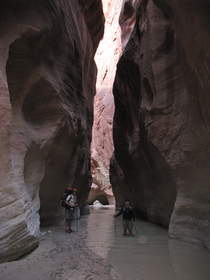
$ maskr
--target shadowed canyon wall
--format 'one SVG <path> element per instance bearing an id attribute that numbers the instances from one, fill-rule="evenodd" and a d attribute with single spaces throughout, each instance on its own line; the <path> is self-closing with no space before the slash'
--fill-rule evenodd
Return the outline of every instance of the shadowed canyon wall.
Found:
<path id="1" fill-rule="evenodd" d="M 111 163 L 110 172 L 111 182 L 118 206 L 126 199 L 131 199 L 139 215 L 153 222 L 168 226 L 170 236 L 197 243 L 206 247 L 210 248 L 210 182 L 209 174 L 210 166 L 210 138 L 209 53 L 210 39 L 208 34 L 210 29 L 209 16 L 210 9 L 208 1 L 189 1 L 141 0 L 136 10 L 136 22 L 131 36 L 119 61 L 113 90 L 115 105 L 115 109 L 113 125 L 114 153 Z"/>
<path id="2" fill-rule="evenodd" d="M 114 202 L 111 185 L 109 179 L 109 169 L 110 159 L 113 152 L 112 125 L 114 109 L 114 103 L 112 90 L 116 69 L 116 65 L 122 52 L 122 49 L 129 37 L 135 21 L 135 9 L 134 9 L 136 1 L 131 1 L 130 5 L 127 5 L 127 2 L 122 0 L 114 1 L 116 0 L 103 0 L 103 9 L 106 21 L 105 22 L 105 27 L 104 36 L 100 43 L 96 53 L 95 58 L 98 70 L 96 88 L 96 94 L 94 104 L 94 118 L 93 133 L 91 149 L 92 153 L 91 157 L 92 175 L 93 182 L 89 196 L 89 202 L 93 201 L 102 195 L 106 196 L 111 204 Z M 123 40 L 121 37 L 121 29 L 124 28 L 123 31 Z M 121 19 L 120 26 L 119 23 L 119 15 Z"/>
<path id="3" fill-rule="evenodd" d="M 63 189 L 66 184 L 73 185 L 79 189 L 79 201 L 82 206 L 87 197 L 91 183 L 90 166 L 90 151 L 91 133 L 93 118 L 93 100 L 95 92 L 96 72 L 94 57 L 99 41 L 103 34 L 104 19 L 102 9 L 101 1 L 89 0 L 30 1 L 26 0 L 0 2 L 0 123 L 0 157 L 0 261 L 12 260 L 28 252 L 38 245 L 40 199 L 41 201 L 41 218 L 45 221 L 51 219 L 56 212 Z"/>

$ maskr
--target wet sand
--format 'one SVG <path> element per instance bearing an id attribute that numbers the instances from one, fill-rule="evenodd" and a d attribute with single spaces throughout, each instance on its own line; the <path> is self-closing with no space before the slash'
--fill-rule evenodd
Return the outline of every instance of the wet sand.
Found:
<path id="1" fill-rule="evenodd" d="M 0 279 L 7 280 L 210 280 L 210 252 L 196 246 L 174 240 L 168 239 L 166 230 L 152 224 L 141 221 L 136 222 L 134 237 L 122 237 L 121 218 L 113 218 L 114 208 L 103 208 L 101 209 L 91 209 L 91 215 L 82 217 L 80 224 L 80 229 L 78 233 L 67 234 L 63 230 L 63 224 L 48 228 L 43 229 L 42 236 L 39 248 L 27 256 L 20 260 L 0 265 Z"/>
<path id="2" fill-rule="evenodd" d="M 126 237 L 122 236 L 121 219 L 120 217 L 113 221 L 111 210 L 97 209 L 99 210 L 92 210 L 92 214 L 88 217 L 88 230 L 87 245 L 95 253 L 108 260 L 112 265 L 121 280 L 210 280 L 210 252 L 205 249 L 187 243 L 172 239 L 168 239 L 167 231 L 161 227 L 142 221 L 136 221 L 134 237 Z M 96 228 L 94 235 L 91 232 L 91 228 Z"/>

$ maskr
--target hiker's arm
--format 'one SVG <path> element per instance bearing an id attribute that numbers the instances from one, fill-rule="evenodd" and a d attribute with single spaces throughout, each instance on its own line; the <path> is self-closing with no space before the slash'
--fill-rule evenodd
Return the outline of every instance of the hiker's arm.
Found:
<path id="1" fill-rule="evenodd" d="M 70 203 L 66 201 L 65 200 L 65 204 L 70 207 L 71 207 Z"/>
<path id="2" fill-rule="evenodd" d="M 121 210 L 117 213 L 113 216 L 116 217 L 120 216 L 123 212 L 121 207 Z"/>

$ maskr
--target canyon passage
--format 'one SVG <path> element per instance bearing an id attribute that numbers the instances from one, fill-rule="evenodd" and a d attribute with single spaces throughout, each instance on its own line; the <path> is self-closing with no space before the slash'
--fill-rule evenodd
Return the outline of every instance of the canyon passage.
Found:
<path id="1" fill-rule="evenodd" d="M 190 244 L 172 239 L 168 239 L 167 232 L 165 229 L 144 221 L 136 221 L 135 237 L 126 237 L 122 236 L 121 218 L 113 221 L 114 207 L 103 207 L 101 208 L 91 208 L 91 214 L 81 218 L 79 232 L 68 235 L 64 232 L 62 223 L 55 226 L 42 229 L 42 234 L 39 248 L 23 259 L 9 263 L 4 264 L 0 264 L 1 278 L 7 280 L 35 280 L 39 279 L 52 280 L 65 280 L 69 279 L 74 280 L 148 280 L 196 280 L 200 279 L 205 280 L 209 280 L 210 270 L 209 262 L 210 260 L 210 255 L 208 251 L 195 245 Z"/>
<path id="2" fill-rule="evenodd" d="M 103 279 L 144 279 L 209 280 L 210 218 L 210 111 L 209 56 L 210 42 L 209 1 L 186 0 L 181 2 L 174 0 L 45 0 L 3 0 L 0 4 L 0 200 L 0 271 L 4 279 Z M 78 203 L 82 214 L 79 231 L 69 234 L 64 232 L 64 212 L 59 202 L 67 185 L 77 189 Z M 123 237 L 121 219 L 113 217 L 116 209 L 120 208 L 127 199 L 132 203 L 137 219 L 134 229 L 134 237 Z"/>

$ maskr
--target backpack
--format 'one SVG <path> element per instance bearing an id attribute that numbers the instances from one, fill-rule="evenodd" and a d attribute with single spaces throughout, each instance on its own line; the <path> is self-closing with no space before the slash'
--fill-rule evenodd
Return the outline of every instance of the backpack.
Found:
<path id="1" fill-rule="evenodd" d="M 67 204 L 66 206 L 66 199 L 68 196 L 67 192 L 66 194 L 65 192 L 63 196 L 61 199 L 61 206 L 65 208 L 66 208 Z"/>

